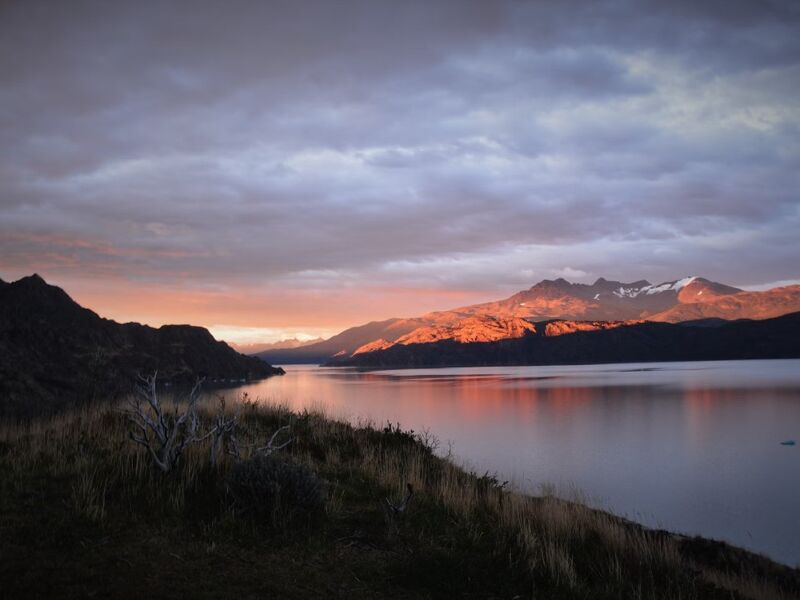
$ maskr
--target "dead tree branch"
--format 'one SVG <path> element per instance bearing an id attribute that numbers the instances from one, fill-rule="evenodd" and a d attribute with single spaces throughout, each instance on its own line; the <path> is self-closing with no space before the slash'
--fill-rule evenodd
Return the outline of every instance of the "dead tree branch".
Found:
<path id="1" fill-rule="evenodd" d="M 210 462 L 212 466 L 216 466 L 220 451 L 224 448 L 228 454 L 240 459 L 240 450 L 238 441 L 236 435 L 240 410 L 238 408 L 233 415 L 229 416 L 225 413 L 226 403 L 224 397 L 219 397 L 219 410 L 215 420 L 214 425 L 207 435 L 211 437 L 210 452 Z"/>
<path id="2" fill-rule="evenodd" d="M 266 446 L 255 448 L 255 452 L 268 455 L 289 445 L 294 440 L 291 438 L 279 445 L 275 446 L 274 443 L 277 438 L 282 431 L 288 431 L 290 426 L 286 425 L 286 426 L 281 427 L 275 431 L 269 440 Z"/>
<path id="3" fill-rule="evenodd" d="M 226 454 L 233 456 L 237 460 L 241 459 L 243 449 L 248 449 L 249 453 L 254 454 L 259 453 L 265 455 L 269 455 L 289 445 L 294 439 L 290 439 L 276 446 L 276 440 L 281 433 L 288 430 L 290 426 L 284 426 L 275 431 L 265 446 L 259 447 L 255 444 L 240 444 L 237 435 L 241 404 L 233 415 L 227 416 L 225 410 L 225 397 L 220 397 L 220 407 L 212 429 L 204 437 L 211 437 L 210 460 L 212 465 L 216 465 L 220 452 L 224 449 Z"/>
<path id="4" fill-rule="evenodd" d="M 200 395 L 200 389 L 203 379 L 198 378 L 189 395 L 188 405 L 182 413 L 176 408 L 173 414 L 166 414 L 157 393 L 157 370 L 151 376 L 139 376 L 134 396 L 129 399 L 128 404 L 127 417 L 133 428 L 129 433 L 130 439 L 145 448 L 156 466 L 165 473 L 170 472 L 176 465 L 185 449 L 190 445 L 203 439 L 209 435 L 197 438 L 200 423 L 195 408 Z"/>
<path id="5" fill-rule="evenodd" d="M 388 509 L 392 515 L 398 515 L 405 512 L 407 508 L 409 501 L 413 497 L 414 493 L 412 484 L 408 482 L 407 487 L 407 491 L 406 495 L 401 502 L 395 504 L 391 502 L 388 498 L 385 498 Z"/>

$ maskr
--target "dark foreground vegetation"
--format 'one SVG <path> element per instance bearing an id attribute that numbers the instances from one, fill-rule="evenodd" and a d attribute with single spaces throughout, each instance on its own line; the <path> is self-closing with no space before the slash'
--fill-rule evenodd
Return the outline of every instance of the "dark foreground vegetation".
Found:
<path id="1" fill-rule="evenodd" d="M 800 572 L 718 542 L 649 530 L 613 516 L 549 496 L 531 497 L 510 491 L 491 476 L 472 475 L 434 454 L 431 439 L 394 427 L 352 426 L 318 415 L 247 403 L 219 410 L 211 400 L 200 409 L 201 424 L 222 423 L 238 410 L 235 453 L 228 439 L 216 455 L 209 446 L 213 438 L 189 445 L 169 473 L 155 467 L 145 447 L 130 440 L 131 424 L 124 413 L 110 407 L 77 410 L 42 419 L 0 425 L 0 588 L 3 598 L 576 598 L 788 599 L 800 597 Z M 258 452 L 268 439 L 277 451 Z"/>

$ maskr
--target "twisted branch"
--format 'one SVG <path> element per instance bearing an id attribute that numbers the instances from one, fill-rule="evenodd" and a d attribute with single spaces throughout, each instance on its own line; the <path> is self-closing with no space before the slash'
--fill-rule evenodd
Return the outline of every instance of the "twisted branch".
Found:
<path id="1" fill-rule="evenodd" d="M 139 375 L 136 387 L 136 394 L 128 400 L 127 418 L 134 428 L 129 434 L 129 438 L 134 442 L 146 448 L 156 466 L 165 473 L 173 469 L 188 446 L 205 438 L 197 438 L 200 423 L 195 409 L 203 379 L 198 378 L 189 394 L 188 405 L 183 412 L 179 414 L 177 406 L 174 415 L 166 415 L 157 394 L 157 370 L 152 375 L 146 376 Z"/>

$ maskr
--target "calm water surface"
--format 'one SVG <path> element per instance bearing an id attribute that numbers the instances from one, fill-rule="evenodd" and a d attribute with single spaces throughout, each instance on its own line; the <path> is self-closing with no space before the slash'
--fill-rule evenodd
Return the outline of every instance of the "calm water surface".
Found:
<path id="1" fill-rule="evenodd" d="M 286 375 L 239 388 L 254 397 L 284 403 L 295 409 L 322 407 L 329 414 L 354 421 L 399 422 L 404 428 L 427 429 L 441 440 L 445 452 L 449 441 L 457 457 L 474 470 L 492 472 L 535 494 L 544 483 L 562 490 L 579 489 L 593 504 L 648 525 L 730 541 L 792 565 L 800 565 L 800 360 L 754 361 L 626 364 L 587 366 L 463 368 L 360 372 L 354 370 L 289 365 Z M 798 446 L 783 446 L 780 441 L 796 439 Z"/>

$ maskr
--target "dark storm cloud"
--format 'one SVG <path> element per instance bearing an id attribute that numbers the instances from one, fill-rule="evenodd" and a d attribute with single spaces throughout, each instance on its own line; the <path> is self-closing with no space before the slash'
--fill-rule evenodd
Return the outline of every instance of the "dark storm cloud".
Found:
<path id="1" fill-rule="evenodd" d="M 122 270 L 132 279 L 163 280 L 179 277 L 199 285 L 253 278 L 296 287 L 354 284 L 514 286 L 552 275 L 672 278 L 696 272 L 740 284 L 798 278 L 794 233 L 799 224 L 800 12 L 794 2 L 409 2 L 150 2 L 136 3 L 19 1 L 0 7 L 0 268 L 13 274 L 37 269 L 101 276 Z"/>

